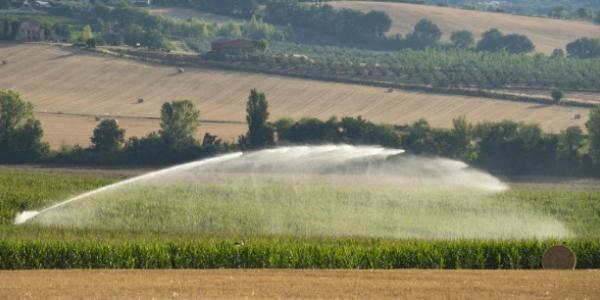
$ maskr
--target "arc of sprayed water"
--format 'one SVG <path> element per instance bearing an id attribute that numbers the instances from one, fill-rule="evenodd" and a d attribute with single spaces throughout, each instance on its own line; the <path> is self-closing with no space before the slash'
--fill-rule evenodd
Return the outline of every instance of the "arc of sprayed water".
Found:
<path id="1" fill-rule="evenodd" d="M 46 208 L 40 211 L 25 211 L 17 215 L 14 222 L 16 225 L 23 224 L 38 216 L 47 212 L 84 199 L 89 196 L 99 193 L 115 189 L 127 184 L 149 179 L 174 171 L 181 171 L 207 164 L 221 162 L 240 157 L 244 154 L 240 151 L 235 153 L 223 155 L 212 158 L 196 161 L 175 166 L 159 170 L 135 177 L 110 185 L 82 194 Z"/>

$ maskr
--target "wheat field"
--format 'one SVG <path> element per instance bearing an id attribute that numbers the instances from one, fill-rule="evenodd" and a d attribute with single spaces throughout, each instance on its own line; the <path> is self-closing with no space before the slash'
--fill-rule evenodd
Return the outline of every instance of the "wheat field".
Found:
<path id="1" fill-rule="evenodd" d="M 8 63 L 0 67 L 0 88 L 16 90 L 33 103 L 46 132 L 46 139 L 54 146 L 77 143 L 86 145 L 96 120 L 95 116 L 103 117 L 118 116 L 129 135 L 142 135 L 157 129 L 161 106 L 166 100 L 189 99 L 201 109 L 201 119 L 226 123 L 204 123 L 204 129 L 230 140 L 245 132 L 245 105 L 250 89 L 255 88 L 266 93 L 271 113 L 270 120 L 286 117 L 314 117 L 326 119 L 332 116 L 362 116 L 368 120 L 396 124 L 406 124 L 425 117 L 435 127 L 450 127 L 453 118 L 464 114 L 471 122 L 510 120 L 539 123 L 547 131 L 556 132 L 572 125 L 584 125 L 589 109 L 505 101 L 482 98 L 400 91 L 389 93 L 384 88 L 300 79 L 278 76 L 203 68 L 188 68 L 180 75 L 175 67 L 149 64 L 93 53 L 68 47 L 44 44 L 0 44 L 0 58 Z M 141 97 L 145 99 L 142 104 L 136 100 Z"/>
<path id="2" fill-rule="evenodd" d="M 336 8 L 349 8 L 364 11 L 379 10 L 389 14 L 393 22 L 389 34 L 400 34 L 404 35 L 411 32 L 418 21 L 423 18 L 429 19 L 438 25 L 444 34 L 443 39 L 448 41 L 451 31 L 466 29 L 473 32 L 478 40 L 482 32 L 492 28 L 497 28 L 505 33 L 517 33 L 526 35 L 535 43 L 537 52 L 550 53 L 556 48 L 565 48 L 566 44 L 580 37 L 600 37 L 600 26 L 588 22 L 580 21 L 560 20 L 537 17 L 520 16 L 501 13 L 474 11 L 445 7 L 400 3 L 361 1 L 333 1 L 328 3 Z"/>

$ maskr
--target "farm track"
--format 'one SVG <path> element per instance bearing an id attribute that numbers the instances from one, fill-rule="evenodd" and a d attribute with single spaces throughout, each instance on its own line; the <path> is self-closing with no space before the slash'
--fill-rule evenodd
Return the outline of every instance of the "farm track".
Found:
<path id="1" fill-rule="evenodd" d="M 0 271 L 0 298 L 7 299 L 179 299 L 206 298 L 211 299 L 270 298 L 305 298 L 322 299 L 326 298 L 389 299 L 586 299 L 592 299 L 600 295 L 600 271 L 538 271 L 406 270 L 378 271 L 364 270 L 156 270 L 44 270 L 40 271 Z"/>
<path id="2" fill-rule="evenodd" d="M 400 3 L 361 1 L 333 1 L 328 3 L 336 8 L 349 8 L 364 11 L 379 10 L 388 13 L 393 22 L 389 34 L 400 34 L 405 35 L 411 32 L 418 21 L 423 18 L 429 19 L 438 25 L 443 33 L 442 39 L 448 41 L 452 31 L 465 29 L 473 32 L 478 39 L 483 32 L 493 28 L 497 28 L 505 33 L 517 33 L 527 35 L 536 46 L 536 51 L 549 54 L 556 48 L 565 48 L 567 44 L 581 37 L 600 37 L 600 27 L 589 22 L 566 20 L 559 20 L 546 18 L 522 16 L 500 13 L 475 11 L 445 7 Z"/>
<path id="3" fill-rule="evenodd" d="M 293 78 L 281 76 L 203 68 L 187 68 L 181 75 L 176 68 L 101 55 L 66 47 L 40 44 L 0 44 L 0 58 L 9 63 L 0 67 L 0 88 L 16 90 L 33 103 L 46 132 L 46 139 L 55 147 L 65 144 L 87 145 L 93 128 L 98 123 L 93 116 L 127 116 L 120 121 L 130 136 L 141 136 L 157 129 L 161 105 L 168 100 L 189 99 L 198 105 L 203 119 L 225 123 L 204 123 L 202 128 L 227 140 L 233 140 L 245 131 L 245 103 L 250 89 L 255 88 L 267 94 L 271 113 L 270 119 L 312 117 L 327 119 L 332 116 L 361 116 L 371 121 L 403 125 L 425 117 L 434 127 L 450 127 L 454 118 L 464 114 L 471 122 L 510 120 L 539 123 L 546 131 L 557 132 L 573 125 L 583 126 L 587 119 L 588 108 L 545 105 L 533 103 L 524 103 L 484 98 L 402 91 L 387 92 L 385 88 Z M 145 98 L 143 103 L 136 102 L 139 97 Z"/>

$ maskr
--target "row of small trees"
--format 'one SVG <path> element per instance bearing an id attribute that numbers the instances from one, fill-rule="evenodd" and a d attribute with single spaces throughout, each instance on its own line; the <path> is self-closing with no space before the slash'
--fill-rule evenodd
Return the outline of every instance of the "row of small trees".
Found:
<path id="1" fill-rule="evenodd" d="M 200 126 L 199 113 L 193 103 L 187 100 L 165 103 L 161 109 L 161 128 L 158 133 L 153 133 L 141 138 L 134 137 L 125 141 L 125 130 L 119 127 L 118 122 L 113 119 L 102 120 L 94 130 L 90 148 L 83 148 L 79 146 L 65 147 L 58 151 L 51 150 L 47 143 L 42 142 L 43 132 L 40 122 L 34 118 L 31 104 L 23 100 L 19 94 L 12 91 L 0 91 L 0 163 L 51 162 L 74 163 L 125 164 L 129 163 L 146 164 L 164 164 L 192 159 L 221 152 L 228 150 L 232 146 L 222 142 L 213 135 L 206 134 L 202 143 L 197 142 L 193 135 Z"/>
<path id="2" fill-rule="evenodd" d="M 595 91 L 600 83 L 600 61 L 561 57 L 548 56 L 543 54 L 529 55 L 502 52 L 492 53 L 485 53 L 456 49 L 441 50 L 429 49 L 420 51 L 410 50 L 394 53 L 379 53 L 371 51 L 333 47 L 305 47 L 301 49 L 297 47 L 272 43 L 270 55 L 241 57 L 230 57 L 231 60 L 275 71 L 308 77 L 338 79 L 366 80 L 396 84 L 428 85 L 442 87 L 520 88 L 518 87 L 543 89 L 556 88 L 566 90 L 586 89 Z M 292 57 L 284 54 L 296 50 L 304 50 L 306 56 Z"/>
<path id="3" fill-rule="evenodd" d="M 248 132 L 240 137 L 237 145 L 224 142 L 216 136 L 206 132 L 201 142 L 195 136 L 201 124 L 199 111 L 191 101 L 185 100 L 164 103 L 161 108 L 160 130 L 143 137 L 135 137 L 125 140 L 125 130 L 121 128 L 116 119 L 103 119 L 96 127 L 91 138 L 91 144 L 87 149 L 79 146 L 64 147 L 58 151 L 51 150 L 48 144 L 42 141 L 43 131 L 40 122 L 34 118 L 31 104 L 23 100 L 18 93 L 11 91 L 0 91 L 0 163 L 50 162 L 84 164 L 167 164 L 185 161 L 234 150 L 239 148 L 246 149 L 262 148 L 274 145 L 274 131 L 272 126 L 267 123 L 268 115 L 268 106 L 265 95 L 252 90 L 247 103 L 247 112 Z"/>

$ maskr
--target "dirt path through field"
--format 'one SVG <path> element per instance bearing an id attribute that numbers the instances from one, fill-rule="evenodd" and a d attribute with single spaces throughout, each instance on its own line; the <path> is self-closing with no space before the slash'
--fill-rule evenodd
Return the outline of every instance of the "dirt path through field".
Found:
<path id="1" fill-rule="evenodd" d="M 349 270 L 82 270 L 60 271 L 49 270 L 45 271 L 0 271 L 0 298 L 5 299 L 181 299 L 297 298 L 416 299 L 566 299 L 592 299 L 600 296 L 600 271 L 450 271 L 428 270 L 363 271 Z"/>

